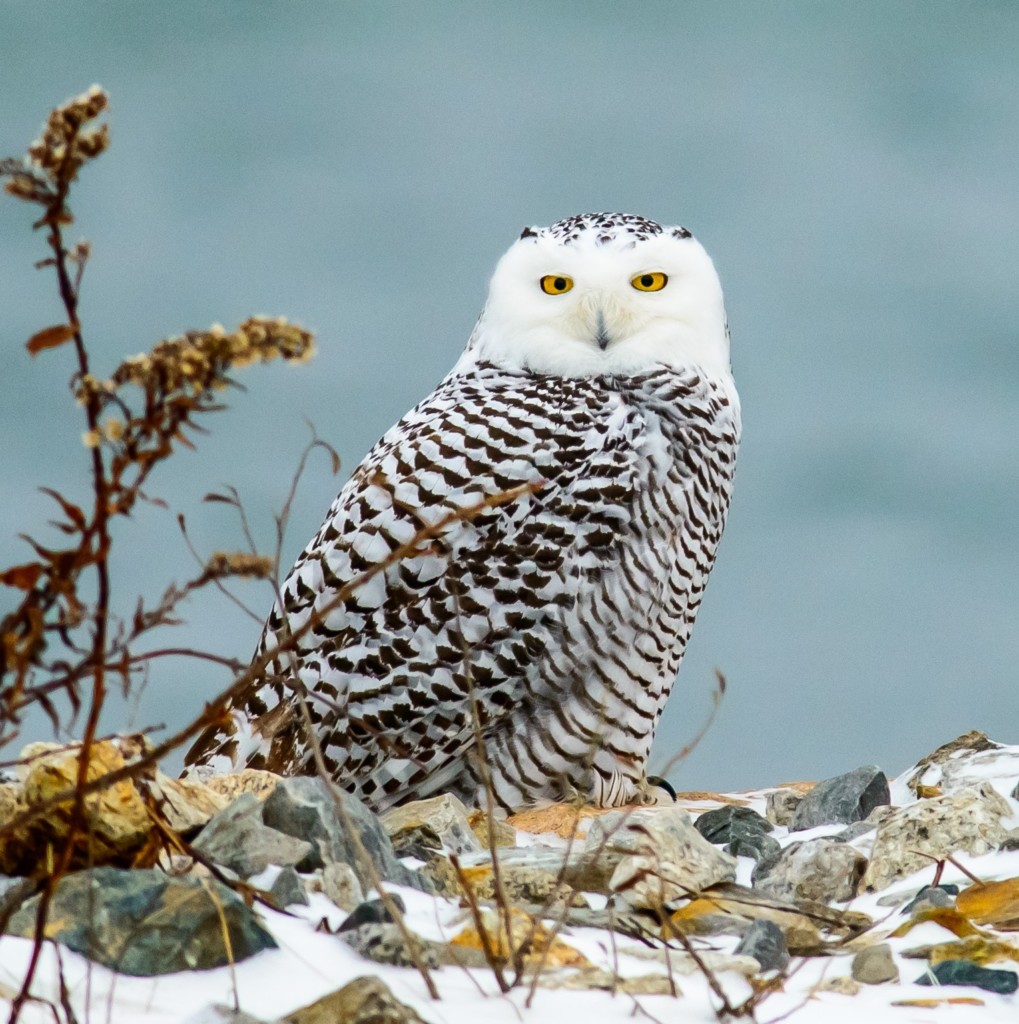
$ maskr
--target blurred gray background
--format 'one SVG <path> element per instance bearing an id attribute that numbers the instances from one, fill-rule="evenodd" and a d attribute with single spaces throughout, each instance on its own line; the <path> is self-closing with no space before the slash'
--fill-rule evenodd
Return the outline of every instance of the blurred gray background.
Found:
<path id="1" fill-rule="evenodd" d="M 692 643 L 654 748 L 657 767 L 695 735 L 710 707 L 716 665 L 730 686 L 710 733 L 671 777 L 683 788 L 744 787 L 834 774 L 873 761 L 896 773 L 934 746 L 971 727 L 1019 740 L 1019 345 L 1019 128 L 1019 7 L 1011 2 L 614 2 L 89 3 L 5 0 L 0 6 L 0 153 L 20 155 L 53 105 L 97 81 L 111 92 L 112 149 L 85 173 L 72 198 L 79 233 L 93 242 L 81 313 L 97 373 L 171 333 L 260 312 L 285 315 L 318 331 L 319 354 L 310 366 L 247 369 L 227 411 L 204 420 L 212 432 L 157 473 L 150 487 L 173 511 L 147 510 L 118 527 L 114 583 L 120 612 L 194 570 L 173 520 L 182 511 L 202 551 L 238 546 L 236 518 L 201 497 L 225 481 L 236 486 L 266 547 L 311 421 L 343 454 L 345 477 L 376 438 L 432 387 L 456 359 L 483 301 L 491 267 L 522 227 L 589 210 L 623 210 L 690 227 L 713 255 L 725 285 L 746 428 L 731 519 Z M 0 562 L 24 561 L 23 529 L 49 541 L 44 483 L 84 498 L 88 480 L 80 411 L 66 394 L 70 349 L 28 357 L 24 339 L 61 316 L 50 274 L 31 267 L 45 252 L 26 205 L 0 200 L 0 306 L 2 317 Z M 139 702 L 116 706 L 106 725 L 182 724 L 228 678 L 201 663 L 176 661 L 154 671 Z M 247 657 L 260 627 L 212 594 L 188 605 L 186 626 L 155 639 Z M 317 458 L 298 496 L 283 558 L 288 566 L 315 529 L 341 481 Z M 254 586 L 243 594 L 263 615 L 271 594 Z"/>

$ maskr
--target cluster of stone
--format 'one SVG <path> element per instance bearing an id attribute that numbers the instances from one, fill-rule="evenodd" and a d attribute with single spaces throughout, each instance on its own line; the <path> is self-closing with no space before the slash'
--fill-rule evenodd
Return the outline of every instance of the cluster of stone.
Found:
<path id="1" fill-rule="evenodd" d="M 174 781 L 154 771 L 86 798 L 81 858 L 54 888 L 46 936 L 124 975 L 150 975 L 223 966 L 276 945 L 259 907 L 295 908 L 319 892 L 344 913 L 336 936 L 370 962 L 413 968 L 485 967 L 494 957 L 537 974 L 543 986 L 677 993 L 675 976 L 706 968 L 773 977 L 801 957 L 844 958 L 845 970 L 824 982 L 827 990 L 851 994 L 856 986 L 908 981 L 1014 992 L 1019 949 L 1007 936 L 1019 927 L 1019 878 L 939 886 L 938 863 L 1019 847 L 1006 825 L 1019 809 L 1019 751 L 971 733 L 927 756 L 891 787 L 882 770 L 870 765 L 826 781 L 726 797 L 681 794 L 678 802 L 608 811 L 559 805 L 504 819 L 446 795 L 401 806 L 379 817 L 353 797 L 317 777 L 282 778 L 259 771 Z M 68 802 L 23 827 L 3 828 L 27 807 L 63 791 L 78 777 L 77 751 L 39 747 L 26 752 L 17 780 L 0 785 L 0 927 L 12 934 L 33 936 L 38 914 L 41 851 L 66 835 L 73 810 Z M 377 978 L 361 978 L 285 1019 L 300 1024 L 337 1019 L 419 1021 L 414 1010 L 398 1002 Z M 590 962 L 568 942 L 572 929 L 608 929 L 634 941 L 668 970 L 622 979 Z M 408 887 L 466 907 L 461 931 L 444 943 L 415 935 L 404 919 L 404 903 L 391 886 Z M 97 743 L 90 778 L 129 763 L 141 749 L 133 739 Z M 927 947 L 909 946 L 909 930 L 926 920 L 939 923 L 958 939 Z M 873 900 L 888 911 L 880 921 L 853 908 L 853 900 L 887 891 Z M 176 854 L 154 840 L 154 820 L 184 841 Z M 895 884 L 920 871 L 930 872 L 924 887 Z M 907 978 L 908 960 L 922 961 Z"/>

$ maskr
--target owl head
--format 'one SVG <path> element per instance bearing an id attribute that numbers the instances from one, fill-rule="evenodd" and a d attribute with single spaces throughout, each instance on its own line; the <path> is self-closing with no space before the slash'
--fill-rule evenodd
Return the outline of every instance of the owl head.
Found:
<path id="1" fill-rule="evenodd" d="M 711 259 L 686 228 L 664 226 L 641 217 L 613 212 L 573 216 L 547 227 L 527 227 L 498 263 L 491 281 L 487 301 L 464 358 L 539 373 L 572 376 L 639 373 L 663 365 L 678 368 L 698 367 L 710 375 L 728 374 L 730 365 L 728 336 L 721 286 Z"/>

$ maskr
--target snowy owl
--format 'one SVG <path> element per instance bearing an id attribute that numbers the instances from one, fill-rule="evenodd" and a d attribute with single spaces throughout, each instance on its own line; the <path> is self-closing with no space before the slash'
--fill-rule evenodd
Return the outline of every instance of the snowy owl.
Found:
<path id="1" fill-rule="evenodd" d="M 342 488 L 320 529 L 296 562 L 266 623 L 258 654 L 276 654 L 267 678 L 192 747 L 188 763 L 300 773 L 315 771 L 306 724 L 309 714 L 324 762 L 337 781 L 378 810 L 445 792 L 483 807 L 482 779 L 487 774 L 497 803 L 507 810 L 574 797 L 609 807 L 646 798 L 646 764 L 657 724 L 679 668 L 726 520 L 741 429 L 722 292 L 712 261 L 689 231 L 630 215 L 601 212 L 525 229 L 496 266 L 486 304 L 459 361 L 436 389 L 381 438 Z M 416 547 L 397 560 L 392 555 L 417 538 Z"/>

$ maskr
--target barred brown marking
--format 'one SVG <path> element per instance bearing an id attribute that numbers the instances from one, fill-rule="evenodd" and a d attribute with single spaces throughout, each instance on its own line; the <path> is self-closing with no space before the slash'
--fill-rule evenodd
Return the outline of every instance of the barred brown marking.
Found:
<path id="1" fill-rule="evenodd" d="M 230 727 L 200 739 L 188 760 L 213 761 L 220 756 L 285 772 L 311 771 L 309 742 L 293 714 L 270 736 L 259 726 L 293 703 L 292 688 L 303 686 L 324 757 L 338 781 L 379 809 L 441 791 L 475 802 L 478 787 L 472 697 L 482 724 L 496 800 L 507 809 L 575 794 L 620 804 L 638 795 L 652 739 L 689 638 L 726 517 L 740 430 L 738 401 L 729 378 L 699 366 L 653 362 L 639 372 L 563 375 L 480 359 L 461 372 L 455 371 L 377 443 L 336 498 L 321 528 L 298 559 L 266 624 L 258 652 L 268 652 L 326 608 L 340 591 L 443 516 L 527 484 L 536 490 L 449 526 L 405 560 L 366 580 L 299 639 L 294 655 L 277 655 L 268 682 L 236 707 Z M 696 247 L 688 231 L 621 214 L 590 214 L 523 232 L 531 252 L 550 239 L 574 252 L 587 246 L 622 252 L 644 244 Z"/>

